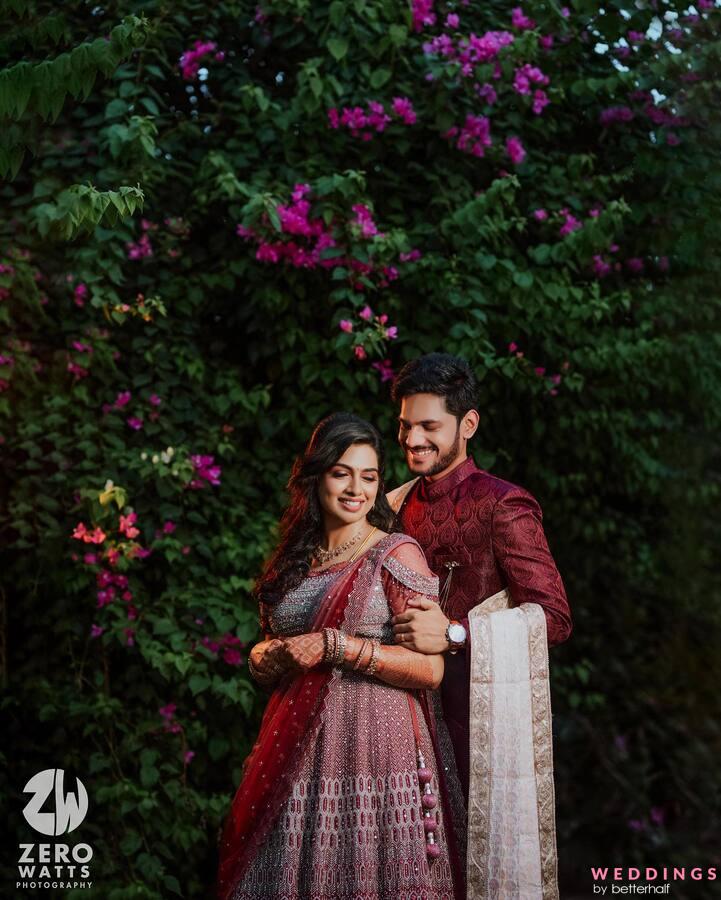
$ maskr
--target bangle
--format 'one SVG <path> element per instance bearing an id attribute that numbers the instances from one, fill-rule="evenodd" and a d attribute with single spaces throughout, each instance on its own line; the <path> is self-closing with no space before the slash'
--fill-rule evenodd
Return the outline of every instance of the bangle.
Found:
<path id="1" fill-rule="evenodd" d="M 324 661 L 334 665 L 337 651 L 338 631 L 332 628 L 324 628 L 323 631 L 325 648 L 324 657 Z"/>
<path id="2" fill-rule="evenodd" d="M 380 642 L 373 639 L 372 644 L 370 660 L 366 669 L 366 673 L 370 676 L 374 676 L 379 662 Z"/>
<path id="3" fill-rule="evenodd" d="M 369 642 L 365 639 L 362 639 L 362 642 L 357 658 L 352 667 L 354 671 L 357 671 L 360 667 L 363 655 Z"/>
<path id="4" fill-rule="evenodd" d="M 338 645 L 336 661 L 336 665 L 342 665 L 345 659 L 346 643 L 346 634 L 341 631 L 337 631 L 338 639 Z"/>

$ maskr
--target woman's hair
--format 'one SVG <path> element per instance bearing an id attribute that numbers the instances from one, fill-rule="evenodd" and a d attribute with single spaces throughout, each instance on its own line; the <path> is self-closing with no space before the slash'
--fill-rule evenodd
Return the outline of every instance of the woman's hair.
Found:
<path id="1" fill-rule="evenodd" d="M 324 473 L 339 460 L 350 446 L 360 444 L 370 445 L 377 453 L 379 474 L 378 491 L 375 502 L 367 517 L 371 524 L 386 532 L 395 532 L 400 530 L 396 517 L 386 499 L 384 483 L 385 454 L 382 440 L 377 430 L 368 422 L 356 415 L 344 412 L 329 415 L 317 424 L 303 453 L 295 460 L 288 483 L 289 501 L 280 521 L 280 542 L 265 564 L 255 588 L 256 597 L 264 604 L 272 606 L 291 590 L 298 586 L 309 569 L 313 552 L 323 538 L 323 520 L 318 491 L 319 482 Z"/>
<path id="2" fill-rule="evenodd" d="M 472 369 L 465 360 L 445 353 L 430 353 L 407 363 L 395 377 L 391 390 L 391 395 L 394 402 L 399 404 L 404 397 L 420 393 L 436 394 L 444 399 L 446 410 L 460 421 L 469 410 L 478 408 L 478 384 Z"/>

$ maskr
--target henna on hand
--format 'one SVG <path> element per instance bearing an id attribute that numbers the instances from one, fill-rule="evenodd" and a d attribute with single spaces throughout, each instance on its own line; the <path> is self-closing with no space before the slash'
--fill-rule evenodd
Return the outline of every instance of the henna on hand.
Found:
<path id="1" fill-rule="evenodd" d="M 282 647 L 279 651 L 279 656 L 288 671 L 305 673 L 318 666 L 323 660 L 325 648 L 322 632 L 313 632 L 287 638 L 282 641 Z"/>

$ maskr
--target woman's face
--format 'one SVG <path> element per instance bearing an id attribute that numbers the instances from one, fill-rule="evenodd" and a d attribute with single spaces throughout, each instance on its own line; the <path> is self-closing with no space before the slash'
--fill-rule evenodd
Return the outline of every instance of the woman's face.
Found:
<path id="1" fill-rule="evenodd" d="M 344 453 L 320 478 L 318 488 L 320 504 L 324 514 L 326 526 L 337 527 L 363 521 L 374 504 L 379 487 L 378 457 L 374 448 L 366 444 L 353 444 Z"/>

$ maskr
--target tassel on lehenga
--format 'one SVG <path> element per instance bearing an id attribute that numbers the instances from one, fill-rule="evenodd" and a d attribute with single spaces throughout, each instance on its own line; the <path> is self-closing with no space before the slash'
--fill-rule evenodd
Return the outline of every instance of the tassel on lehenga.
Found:
<path id="1" fill-rule="evenodd" d="M 430 863 L 440 856 L 441 850 L 436 838 L 436 833 L 438 826 L 436 810 L 438 803 L 437 797 L 433 791 L 432 784 L 433 773 L 431 769 L 427 767 L 421 748 L 421 738 L 413 696 L 409 693 L 408 698 L 417 751 L 418 779 L 422 794 L 421 799 L 421 807 L 423 815 L 423 822 L 426 839 L 426 853 Z"/>

